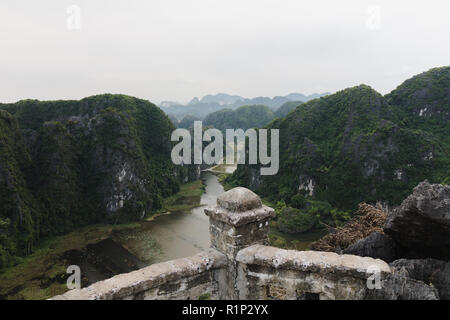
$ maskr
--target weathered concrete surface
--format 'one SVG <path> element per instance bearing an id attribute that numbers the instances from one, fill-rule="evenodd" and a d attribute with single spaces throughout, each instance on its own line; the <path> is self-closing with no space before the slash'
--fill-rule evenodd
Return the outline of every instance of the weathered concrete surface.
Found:
<path id="1" fill-rule="evenodd" d="M 220 299 L 224 299 L 224 292 L 221 292 L 219 282 L 223 282 L 226 262 L 225 256 L 212 248 L 196 255 L 189 257 L 156 264 L 128 273 L 118 275 L 106 280 L 98 282 L 86 288 L 78 290 L 72 290 L 62 295 L 51 298 L 54 300 L 101 300 L 124 299 L 196 299 L 203 294 L 210 294 L 211 298 Z"/>
<path id="2" fill-rule="evenodd" d="M 218 197 L 216 206 L 205 208 L 204 213 L 209 216 L 211 240 L 211 246 L 226 255 L 229 260 L 234 260 L 236 253 L 243 248 L 255 244 L 268 244 L 269 218 L 276 216 L 273 209 L 262 205 L 260 198 L 255 193 L 245 188 L 239 187 L 229 190 Z"/>
<path id="3" fill-rule="evenodd" d="M 435 286 L 439 293 L 440 297 L 440 299 L 450 300 L 450 262 L 447 262 L 443 268 L 437 272 L 432 275 L 430 279 L 431 283 Z"/>
<path id="4" fill-rule="evenodd" d="M 254 245 L 242 250 L 237 254 L 236 259 L 238 262 L 246 264 L 254 264 L 272 267 L 278 269 L 289 269 L 302 271 L 319 272 L 338 272 L 342 274 L 346 273 L 361 278 L 366 278 L 368 270 L 376 266 L 383 275 L 391 273 L 391 268 L 385 261 L 368 257 L 363 257 L 352 255 L 339 255 L 332 252 L 306 251 L 286 250 L 268 246 Z"/>
<path id="5" fill-rule="evenodd" d="M 311 298 L 324 299 L 362 299 L 366 295 L 367 287 L 367 278 L 377 273 L 382 280 L 391 273 L 391 269 L 387 263 L 378 259 L 348 255 L 339 255 L 335 253 L 327 252 L 284 250 L 273 247 L 256 245 L 240 250 L 236 257 L 238 264 L 238 275 L 236 281 L 238 299 L 307 299 Z"/>
<path id="6" fill-rule="evenodd" d="M 216 220 L 235 227 L 267 219 L 275 216 L 274 209 L 263 205 L 259 197 L 255 193 L 248 189 L 241 187 L 236 187 L 224 193 L 217 198 L 217 206 L 204 209 L 206 215 L 210 217 L 210 220 Z"/>

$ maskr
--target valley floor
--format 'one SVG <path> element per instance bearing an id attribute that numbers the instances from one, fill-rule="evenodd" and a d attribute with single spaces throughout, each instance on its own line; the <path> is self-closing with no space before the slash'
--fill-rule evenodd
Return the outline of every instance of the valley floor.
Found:
<path id="1" fill-rule="evenodd" d="M 112 225 L 91 225 L 76 230 L 68 234 L 44 240 L 32 254 L 21 259 L 18 264 L 5 270 L 0 273 L 0 299 L 21 299 L 32 300 L 49 298 L 67 291 L 66 280 L 66 270 L 69 262 L 79 261 L 81 257 L 96 255 L 102 249 L 113 250 L 115 255 L 120 252 L 122 257 L 128 256 L 119 249 L 134 251 L 132 245 L 136 232 L 141 227 L 142 221 L 128 224 Z M 163 208 L 144 221 L 152 221 L 158 217 L 173 212 L 188 212 L 199 205 L 204 188 L 201 179 L 193 182 L 182 185 L 180 192 L 164 200 Z M 144 265 L 138 261 L 129 266 L 128 270 L 124 270 L 124 266 L 120 266 L 102 261 L 105 271 L 106 277 L 115 271 L 127 272 Z M 152 239 L 145 239 L 146 249 L 152 252 L 158 252 L 160 245 Z M 101 275 L 91 273 L 91 278 L 99 280 Z M 127 257 L 132 261 L 133 252 Z M 88 258 L 91 264 L 97 264 Z M 113 244 L 109 239 L 114 239 Z"/>

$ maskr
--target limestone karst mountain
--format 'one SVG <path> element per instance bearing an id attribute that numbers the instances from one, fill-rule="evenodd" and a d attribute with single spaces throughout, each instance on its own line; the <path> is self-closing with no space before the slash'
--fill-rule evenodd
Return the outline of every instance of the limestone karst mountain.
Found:
<path id="1" fill-rule="evenodd" d="M 180 167 L 173 164 L 170 157 L 171 148 L 170 135 L 174 127 L 168 118 L 159 108 L 147 101 L 127 96 L 106 94 L 75 101 L 48 101 L 26 100 L 11 104 L 0 104 L 0 267 L 7 265 L 13 255 L 29 253 L 40 238 L 67 232 L 83 225 L 100 222 L 115 222 L 137 220 L 159 208 L 161 199 L 178 191 L 180 182 L 196 177 L 198 170 L 190 170 L 189 166 Z"/>

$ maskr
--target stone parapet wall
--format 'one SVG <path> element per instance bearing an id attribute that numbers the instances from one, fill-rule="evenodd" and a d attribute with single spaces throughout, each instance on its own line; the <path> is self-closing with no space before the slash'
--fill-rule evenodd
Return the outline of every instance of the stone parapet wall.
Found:
<path id="1" fill-rule="evenodd" d="M 215 249 L 210 249 L 193 256 L 156 264 L 128 273 L 118 275 L 106 280 L 95 283 L 86 288 L 72 290 L 60 296 L 53 297 L 52 300 L 113 300 L 148 299 L 155 300 L 178 299 L 198 299 L 200 296 L 205 295 L 212 299 L 225 299 L 225 294 L 221 289 L 220 283 L 224 282 L 226 261 L 226 257 Z"/>
<path id="2" fill-rule="evenodd" d="M 379 259 L 349 255 L 339 255 L 335 253 L 327 252 L 285 250 L 267 246 L 254 245 L 240 251 L 236 256 L 237 266 L 237 274 L 236 283 L 238 299 L 363 299 L 368 289 L 367 279 L 376 274 L 381 281 L 392 272 L 387 263 Z"/>

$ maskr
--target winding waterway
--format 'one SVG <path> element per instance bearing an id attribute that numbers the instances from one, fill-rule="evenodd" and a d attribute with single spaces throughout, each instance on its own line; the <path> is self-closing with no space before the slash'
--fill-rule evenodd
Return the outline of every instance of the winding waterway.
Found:
<path id="1" fill-rule="evenodd" d="M 202 172 L 201 176 L 205 189 L 200 200 L 200 206 L 192 209 L 190 213 L 182 212 L 173 212 L 167 215 L 160 216 L 152 221 L 142 222 L 139 229 L 135 230 L 140 236 L 137 242 L 141 241 L 141 244 L 131 241 L 123 241 L 122 244 L 129 249 L 139 258 L 147 263 L 154 263 L 166 261 L 195 254 L 210 247 L 209 222 L 208 218 L 203 211 L 206 206 L 215 205 L 217 197 L 224 192 L 224 188 L 219 182 L 217 176 L 209 172 Z M 153 253 L 149 247 L 153 247 Z M 149 243 L 145 243 L 148 239 Z"/>
<path id="2" fill-rule="evenodd" d="M 208 218 L 204 213 L 204 208 L 211 205 L 215 205 L 217 197 L 224 192 L 224 188 L 219 182 L 217 176 L 210 172 L 202 172 L 201 177 L 205 189 L 201 197 L 199 206 L 188 212 L 173 212 L 158 217 L 150 221 L 140 222 L 137 227 L 123 229 L 113 232 L 110 237 L 97 243 L 86 246 L 83 250 L 75 250 L 66 252 L 67 263 L 80 266 L 82 277 L 82 283 L 83 287 L 118 274 L 132 271 L 154 263 L 162 262 L 193 255 L 210 247 L 209 222 Z"/>

